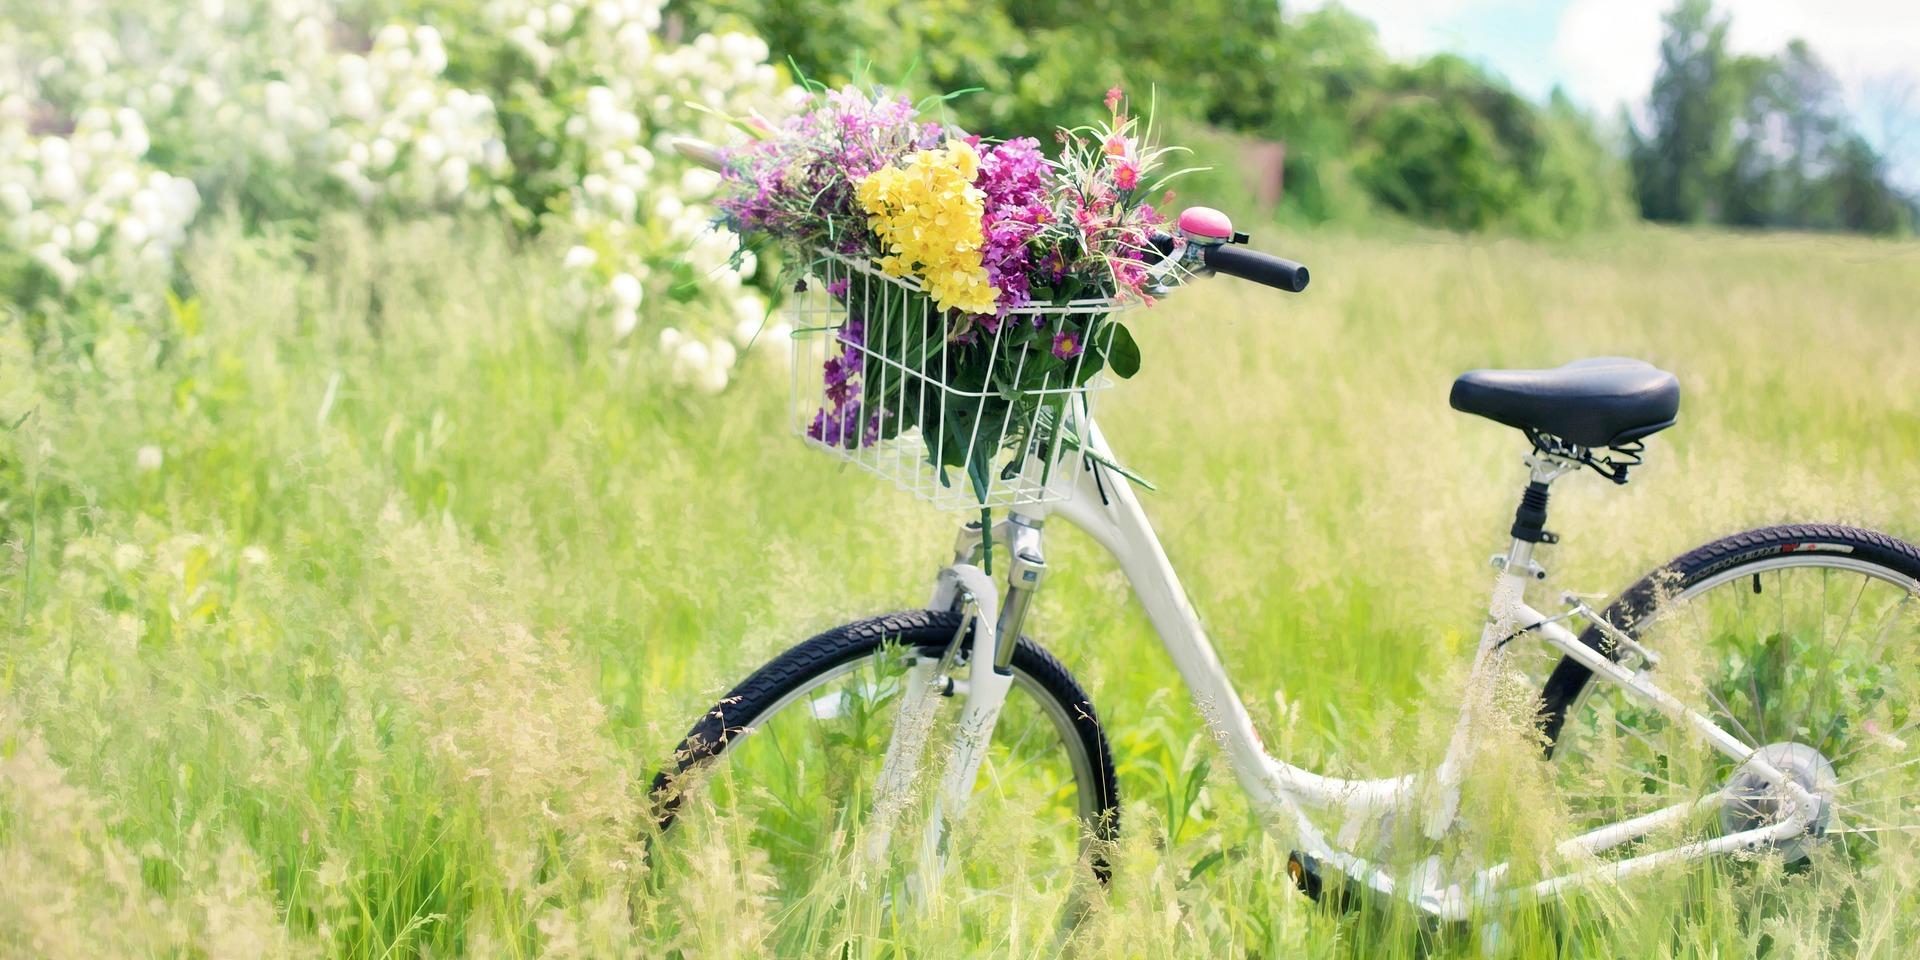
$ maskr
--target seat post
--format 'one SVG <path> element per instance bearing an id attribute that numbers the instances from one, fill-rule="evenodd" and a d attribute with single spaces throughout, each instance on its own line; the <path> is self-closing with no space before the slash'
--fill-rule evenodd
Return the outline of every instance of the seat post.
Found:
<path id="1" fill-rule="evenodd" d="M 1550 488 L 1552 481 L 1580 466 L 1577 461 L 1536 449 L 1525 461 L 1529 468 L 1529 478 L 1520 500 L 1510 532 L 1513 541 L 1508 556 L 1507 570 L 1524 571 L 1531 560 L 1534 545 L 1558 543 L 1558 535 L 1546 529 Z"/>
<path id="2" fill-rule="evenodd" d="M 1510 531 L 1515 539 L 1533 543 L 1555 543 L 1559 537 L 1543 528 L 1546 522 L 1550 488 L 1547 482 L 1530 478 L 1515 514 L 1515 519 Z"/>

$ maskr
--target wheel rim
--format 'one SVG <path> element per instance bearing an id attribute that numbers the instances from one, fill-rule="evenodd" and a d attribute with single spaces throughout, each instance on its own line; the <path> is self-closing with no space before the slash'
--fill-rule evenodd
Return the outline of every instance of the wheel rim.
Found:
<path id="1" fill-rule="evenodd" d="M 1823 809 L 1815 832 L 1836 840 L 1848 856 L 1870 855 L 1895 837 L 1907 844 L 1920 826 L 1920 625 L 1920 582 L 1888 568 L 1842 555 L 1778 556 L 1717 572 L 1673 595 L 1638 633 L 1663 659 L 1651 675 L 1666 689 L 1702 711 L 1748 746 L 1796 765 L 1786 773 L 1807 785 L 1820 781 Z M 1555 773 L 1571 824 L 1578 831 L 1733 788 L 1746 791 L 1734 805 L 1709 804 L 1678 828 L 1690 840 L 1773 822 L 1787 808 L 1764 798 L 1756 804 L 1737 764 L 1611 684 L 1595 679 L 1570 708 L 1555 747 Z M 1814 838 L 1796 837 L 1777 846 L 1787 860 L 1809 856 Z M 1667 833 L 1645 843 L 1671 846 L 1677 838 Z"/>
<path id="2" fill-rule="evenodd" d="M 817 674 L 750 719 L 715 755 L 684 777 L 675 829 L 729 845 L 747 871 L 758 875 L 761 895 L 772 903 L 788 903 L 848 875 L 868 829 L 874 790 L 912 658 L 899 647 L 887 647 Z M 1055 701 L 1042 683 L 1018 666 L 964 820 L 948 837 L 949 877 L 976 894 L 1073 890 L 1092 876 L 1088 858 L 1097 855 L 1091 824 L 1101 815 L 1102 792 L 1093 787 L 1099 767 L 1084 745 L 1068 707 Z M 907 808 L 893 824 L 886 874 L 901 882 L 912 869 L 962 695 L 937 698 L 936 719 Z M 676 838 L 657 852 L 668 871 L 693 867 L 692 852 L 704 840 Z M 920 656 L 931 661 L 939 651 L 924 647 Z M 969 668 L 963 663 L 954 670 L 963 683 Z"/>

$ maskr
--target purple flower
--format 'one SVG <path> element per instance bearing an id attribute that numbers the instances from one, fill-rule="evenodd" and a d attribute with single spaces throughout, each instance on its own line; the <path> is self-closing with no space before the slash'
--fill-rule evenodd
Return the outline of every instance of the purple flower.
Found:
<path id="1" fill-rule="evenodd" d="M 1037 266 L 1036 272 L 1047 279 L 1049 283 L 1057 283 L 1064 278 L 1068 270 L 1068 264 L 1066 255 L 1062 247 L 1054 246 L 1046 250 Z"/>
<path id="2" fill-rule="evenodd" d="M 944 134 L 937 124 L 917 122 L 913 104 L 904 97 L 866 94 L 852 87 L 815 96 L 813 109 L 787 119 L 772 136 L 726 151 L 725 185 L 716 203 L 727 223 L 740 233 L 764 233 L 804 248 L 830 246 L 850 255 L 873 252 L 865 217 L 855 202 L 854 183 L 872 171 L 892 164 L 913 151 L 938 145 Z"/>
<path id="3" fill-rule="evenodd" d="M 864 345 L 864 318 L 855 316 L 850 318 L 842 327 L 837 336 L 838 340 L 849 347 L 856 348 Z"/>
<path id="4" fill-rule="evenodd" d="M 1055 357 L 1064 360 L 1079 356 L 1083 351 L 1084 343 L 1080 333 L 1072 331 L 1061 331 L 1054 336 L 1052 343 L 1052 352 Z"/>
<path id="5" fill-rule="evenodd" d="M 864 320 L 859 317 L 850 317 L 835 336 L 842 346 L 840 352 L 823 361 L 823 394 L 831 406 L 820 408 L 806 430 L 806 436 L 829 446 L 854 449 L 878 443 L 880 435 L 880 414 L 871 415 L 862 421 L 862 390 L 859 381 L 864 368 Z"/>
<path id="6" fill-rule="evenodd" d="M 806 432 L 808 437 L 829 446 L 847 449 L 855 449 L 875 445 L 880 441 L 881 414 L 867 416 L 862 422 L 860 405 L 856 402 L 830 411 L 824 408 L 818 410 Z"/>
<path id="7" fill-rule="evenodd" d="M 1053 219 L 1046 200 L 1049 169 L 1036 140 L 1021 137 L 990 148 L 983 155 L 976 184 L 984 194 L 982 261 L 990 281 L 998 291 L 999 314 L 1003 316 L 1009 307 L 1026 302 L 1030 296 L 1030 243 L 1042 226 Z"/>
<path id="8" fill-rule="evenodd" d="M 862 370 L 859 358 L 848 353 L 824 361 L 824 392 L 827 398 L 835 404 L 836 408 L 845 404 L 853 397 L 858 389 L 858 384 L 854 382 Z"/>

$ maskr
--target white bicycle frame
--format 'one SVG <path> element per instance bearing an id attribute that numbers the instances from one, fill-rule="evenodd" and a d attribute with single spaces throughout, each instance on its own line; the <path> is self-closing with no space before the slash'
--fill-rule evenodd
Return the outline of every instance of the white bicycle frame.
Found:
<path id="1" fill-rule="evenodd" d="M 1509 904 L 1793 837 L 1818 821 L 1820 799 L 1708 717 L 1662 689 L 1644 669 L 1626 666 L 1580 641 L 1566 625 L 1526 605 L 1524 591 L 1534 543 L 1515 537 L 1505 554 L 1450 743 L 1437 769 L 1382 779 L 1354 780 L 1319 775 L 1269 755 L 1130 484 L 1098 464 L 1113 458 L 1097 425 L 1087 422 L 1085 449 L 1093 461 L 1065 500 L 1009 510 L 1004 548 L 1011 561 L 1004 604 L 995 583 L 977 564 L 978 527 L 971 559 L 962 545 L 961 560 L 939 572 L 929 607 L 937 610 L 972 603 L 974 628 L 960 724 L 946 759 L 935 809 L 923 840 L 922 857 L 937 863 L 946 821 L 962 817 L 998 713 L 1012 681 L 1005 665 L 1026 604 L 1044 569 L 1039 531 L 1055 517 L 1082 529 L 1116 559 L 1256 812 L 1271 828 L 1291 828 L 1301 849 L 1325 866 L 1387 895 L 1401 897 L 1442 920 L 1464 920 L 1474 908 Z M 1314 817 L 1340 815 L 1349 823 L 1414 809 L 1423 799 L 1431 801 L 1420 823 L 1434 839 L 1452 829 L 1465 771 L 1472 760 L 1475 713 L 1490 704 L 1489 689 L 1510 639 L 1529 633 L 1686 727 L 1789 799 L 1785 816 L 1757 827 L 1586 868 L 1522 886 L 1505 885 L 1506 864 L 1483 869 L 1463 880 L 1447 882 L 1434 858 L 1399 878 L 1329 839 Z M 885 761 L 869 854 L 885 849 L 897 796 L 915 777 L 927 731 L 920 715 L 931 711 L 935 665 L 923 660 L 910 674 L 898 725 Z M 1559 844 L 1563 856 L 1591 855 L 1627 843 L 1724 801 L 1723 791 L 1605 826 Z M 1530 460 L 1533 480 L 1548 484 L 1579 464 L 1551 454 L 1536 453 Z M 1632 639 L 1579 606 L 1618 647 L 1651 659 Z"/>
<path id="2" fill-rule="evenodd" d="M 1525 573 L 1533 568 L 1531 542 L 1514 537 L 1496 583 L 1452 738 L 1437 769 L 1378 780 L 1351 780 L 1319 775 L 1268 755 L 1129 483 L 1099 464 L 1115 462 L 1102 434 L 1082 406 L 1083 448 L 1089 459 L 1067 499 L 1008 511 L 1009 586 L 1003 610 L 993 579 L 964 555 L 938 575 L 929 607 L 951 610 L 963 596 L 975 609 L 965 701 L 923 843 L 922 864 L 940 861 L 945 822 L 962 817 L 1011 679 L 1008 664 L 1017 630 L 1044 568 L 1039 531 L 1055 515 L 1087 532 L 1115 557 L 1200 710 L 1214 728 L 1237 779 L 1264 822 L 1292 826 L 1307 854 L 1339 872 L 1444 919 L 1461 920 L 1475 904 L 1510 903 L 1792 837 L 1818 821 L 1820 800 L 1743 742 L 1660 687 L 1644 670 L 1629 668 L 1582 642 L 1555 617 L 1548 617 L 1525 604 Z M 1787 814 L 1770 824 L 1617 861 L 1515 888 L 1504 887 L 1505 864 L 1481 870 L 1465 881 L 1445 883 L 1433 859 L 1403 880 L 1329 841 L 1310 814 L 1331 811 L 1355 818 L 1410 809 L 1426 794 L 1437 798 L 1422 824 L 1436 838 L 1452 828 L 1464 772 L 1472 759 L 1474 714 L 1484 707 L 1507 641 L 1528 632 L 1695 733 L 1782 793 L 1790 804 Z M 914 781 L 927 739 L 934 697 L 950 692 L 934 690 L 938 664 L 920 662 L 911 671 L 881 774 L 866 846 L 870 857 L 886 849 L 903 794 Z M 1719 792 L 1603 827 L 1560 844 L 1563 855 L 1593 854 L 1624 844 L 1725 800 Z M 1531 460 L 1532 479 L 1546 485 L 1579 465 L 1562 457 L 1538 452 Z M 1570 613 L 1584 613 L 1617 647 L 1654 662 L 1632 639 L 1580 605 Z M 700 164 L 719 169 L 719 153 L 704 142 L 677 139 L 674 146 Z"/>

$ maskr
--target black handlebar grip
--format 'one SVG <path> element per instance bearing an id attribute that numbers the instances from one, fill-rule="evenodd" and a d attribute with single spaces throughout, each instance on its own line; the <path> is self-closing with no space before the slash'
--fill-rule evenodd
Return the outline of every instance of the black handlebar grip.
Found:
<path id="1" fill-rule="evenodd" d="M 1227 245 L 1207 247 L 1201 256 L 1205 265 L 1215 272 L 1252 281 L 1291 293 L 1300 293 L 1308 286 L 1310 272 L 1301 264 L 1275 256 Z"/>

